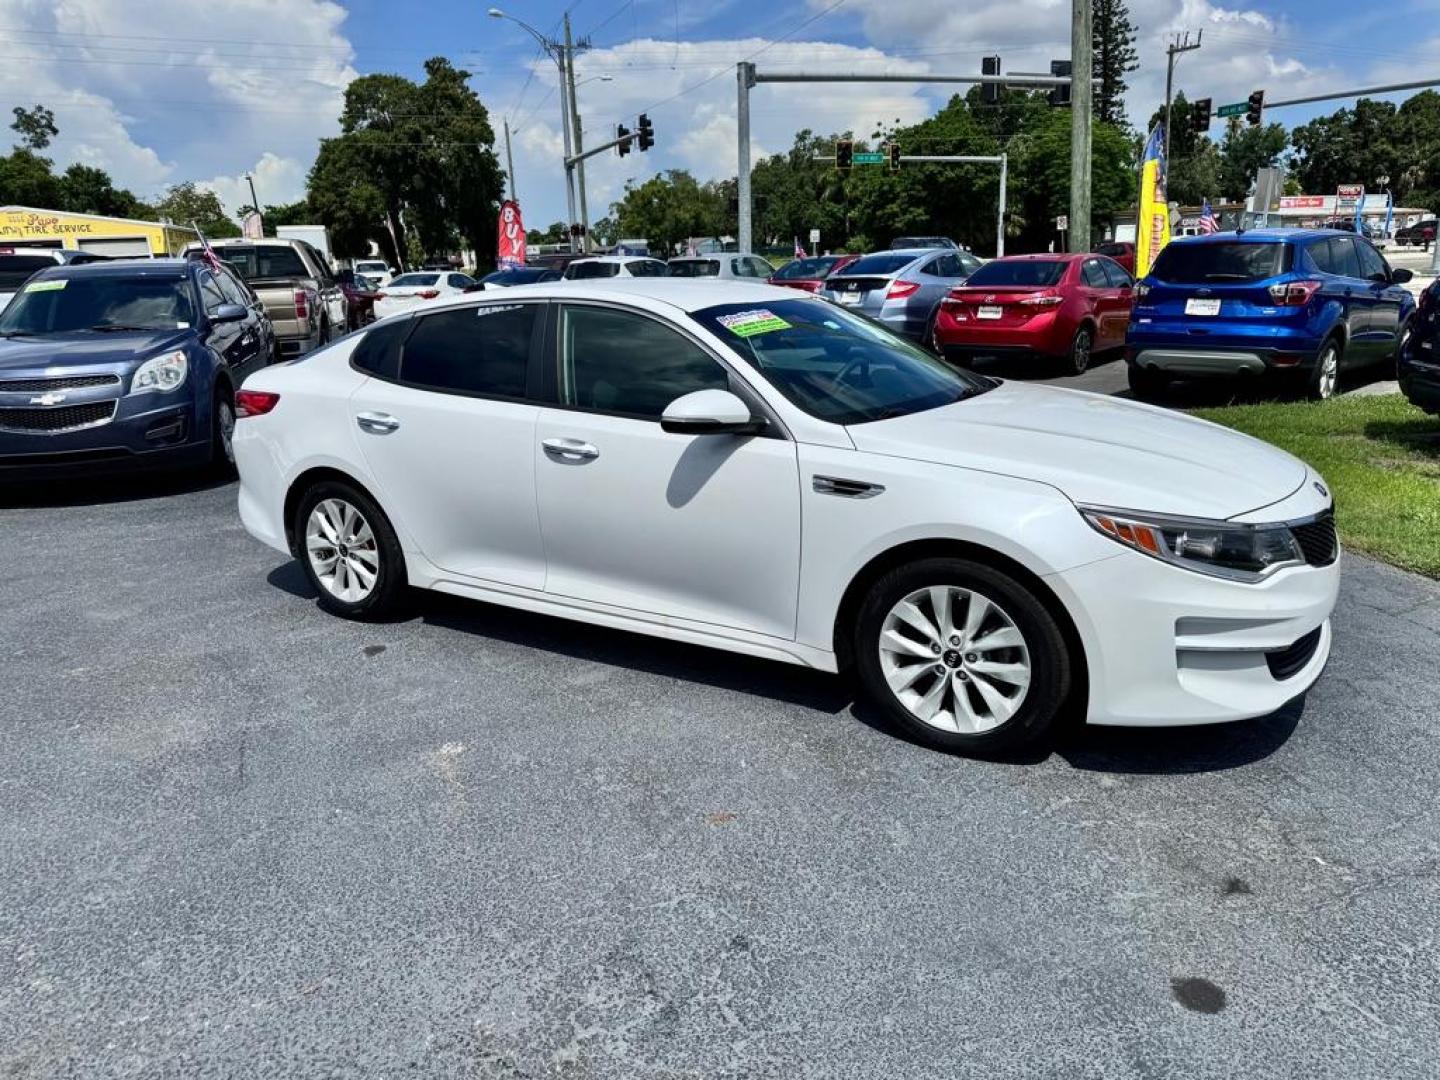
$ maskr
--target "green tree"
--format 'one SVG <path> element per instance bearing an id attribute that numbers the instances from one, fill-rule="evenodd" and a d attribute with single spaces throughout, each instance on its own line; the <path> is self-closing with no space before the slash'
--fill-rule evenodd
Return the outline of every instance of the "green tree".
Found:
<path id="1" fill-rule="evenodd" d="M 1228 124 L 1220 149 L 1219 194 L 1225 199 L 1238 200 L 1245 198 L 1251 188 L 1258 170 L 1275 166 L 1280 160 L 1287 146 L 1288 139 L 1284 127 L 1278 123 L 1258 126 L 1250 126 L 1235 118 Z"/>
<path id="2" fill-rule="evenodd" d="M 0 157 L 0 205 L 20 205 L 44 209 L 57 209 L 61 202 L 61 184 L 52 169 L 52 162 L 29 149 L 21 147 L 14 150 L 10 155 Z"/>
<path id="3" fill-rule="evenodd" d="M 337 138 L 324 140 L 308 178 L 307 203 L 315 218 L 327 227 L 333 252 L 336 256 L 354 258 L 369 254 L 372 240 L 392 266 L 405 266 L 396 241 L 403 236 L 398 227 L 392 234 L 390 227 L 398 220 L 399 208 L 394 209 L 371 166 L 372 162 L 361 141 Z"/>
<path id="4" fill-rule="evenodd" d="M 627 182 L 621 199 L 612 205 L 611 212 L 620 235 L 626 237 L 644 237 L 652 243 L 652 250 L 667 254 L 675 251 L 690 237 L 714 235 L 723 230 L 728 214 L 719 185 L 700 185 L 688 171 L 668 170 L 637 185 L 634 181 Z"/>
<path id="5" fill-rule="evenodd" d="M 59 179 L 59 200 L 56 208 L 71 212 L 135 218 L 153 218 L 154 211 L 143 203 L 129 190 L 116 188 L 108 173 L 98 168 L 77 163 L 68 167 Z"/>
<path id="6" fill-rule="evenodd" d="M 1097 119 L 1124 129 L 1128 123 L 1123 99 L 1128 87 L 1126 76 L 1139 68 L 1139 55 L 1136 45 L 1137 31 L 1124 0 L 1092 0 L 1092 38 L 1094 75 L 1098 81 L 1093 93 L 1093 110 Z"/>
<path id="7" fill-rule="evenodd" d="M 1353 109 L 1341 109 L 1328 116 L 1317 118 L 1291 131 L 1291 166 L 1300 177 L 1307 192 L 1332 193 L 1338 184 L 1361 183 L 1373 191 L 1382 175 L 1393 181 L 1404 178 L 1407 150 L 1400 143 L 1403 126 L 1394 103 L 1360 99 Z"/>
<path id="8" fill-rule="evenodd" d="M 568 240 L 568 227 L 563 221 L 552 222 L 545 230 L 527 229 L 527 244 L 558 244 Z"/>
<path id="9" fill-rule="evenodd" d="M 197 226 L 209 239 L 240 236 L 239 225 L 225 213 L 223 206 L 215 192 L 201 189 L 191 180 L 167 188 L 164 195 L 155 203 L 154 210 L 159 218 L 184 226 Z"/>
<path id="10" fill-rule="evenodd" d="M 1433 210 L 1440 207 L 1440 94 L 1433 90 L 1426 90 L 1402 102 L 1396 115 L 1394 144 L 1396 149 L 1398 171 L 1392 175 L 1392 188 L 1398 201 L 1403 205 L 1424 207 Z"/>
<path id="11" fill-rule="evenodd" d="M 20 146 L 33 151 L 44 150 L 58 134 L 53 112 L 42 105 L 37 105 L 28 110 L 18 106 L 11 109 L 15 118 L 10 127 L 20 135 Z"/>

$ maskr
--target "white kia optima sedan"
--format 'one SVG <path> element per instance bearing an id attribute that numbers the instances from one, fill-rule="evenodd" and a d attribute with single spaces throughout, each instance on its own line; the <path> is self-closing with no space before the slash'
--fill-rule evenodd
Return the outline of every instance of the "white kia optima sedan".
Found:
<path id="1" fill-rule="evenodd" d="M 1111 397 L 1001 381 L 954 369 L 861 316 L 780 287 L 661 279 L 536 284 L 427 306 L 248 379 L 238 397 L 239 510 L 246 529 L 269 546 L 298 558 L 327 611 L 356 619 L 382 615 L 412 586 L 832 671 L 854 665 L 864 691 L 909 733 L 949 750 L 994 753 L 1040 738 L 1069 701 L 1100 725 L 1185 725 L 1263 716 L 1309 688 L 1327 661 L 1339 575 L 1331 497 L 1319 475 L 1270 445 L 1196 419 Z"/>

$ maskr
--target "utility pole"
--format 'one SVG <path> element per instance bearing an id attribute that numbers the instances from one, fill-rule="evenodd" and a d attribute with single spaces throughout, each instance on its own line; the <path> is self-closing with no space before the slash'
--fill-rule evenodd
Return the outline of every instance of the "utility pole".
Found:
<path id="1" fill-rule="evenodd" d="M 742 62 L 737 65 L 738 94 L 737 111 L 738 146 L 737 196 L 738 204 L 737 217 L 737 247 L 741 253 L 751 253 L 753 244 L 753 229 L 751 183 L 750 112 L 750 91 L 756 84 L 756 66 L 750 62 Z"/>
<path id="2" fill-rule="evenodd" d="M 1072 113 L 1070 226 L 1071 248 L 1077 251 L 1090 251 L 1092 155 L 1093 38 L 1092 33 L 1092 0 L 1072 0 L 1071 109 Z"/>
<path id="3" fill-rule="evenodd" d="M 507 177 L 509 192 L 509 197 L 513 200 L 518 200 L 511 148 L 511 136 L 507 117 L 504 121 L 504 131 L 507 167 Z"/>
<path id="4" fill-rule="evenodd" d="M 578 112 L 574 60 L 576 47 L 572 41 L 570 16 L 568 9 L 564 16 L 564 38 L 565 76 L 568 91 L 570 122 L 573 126 L 572 153 L 577 156 L 583 154 L 582 129 Z M 583 159 L 575 165 L 577 182 L 581 232 L 579 239 L 581 252 L 589 252 L 588 221 L 588 208 L 585 181 L 585 166 Z M 585 49 L 586 43 L 582 42 L 580 47 Z"/>
<path id="5" fill-rule="evenodd" d="M 1202 46 L 1203 30 L 1197 31 L 1194 43 L 1190 41 L 1189 31 L 1185 31 L 1183 35 L 1177 33 L 1174 39 L 1167 48 L 1167 72 L 1165 98 L 1165 127 L 1163 145 L 1167 170 L 1168 168 L 1171 139 L 1171 112 L 1173 96 L 1173 74 L 1177 56 L 1182 53 L 1197 50 Z"/>

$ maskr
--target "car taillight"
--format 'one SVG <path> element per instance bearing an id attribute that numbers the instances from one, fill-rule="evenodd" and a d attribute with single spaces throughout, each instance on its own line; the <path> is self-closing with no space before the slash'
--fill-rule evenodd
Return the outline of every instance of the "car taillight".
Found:
<path id="1" fill-rule="evenodd" d="M 236 418 L 240 418 L 256 416 L 267 414 L 275 408 L 281 396 L 275 393 L 242 389 L 235 393 Z"/>
<path id="2" fill-rule="evenodd" d="M 309 316 L 309 291 L 302 288 L 296 288 L 294 291 L 294 306 L 297 319 L 302 320 L 307 320 Z"/>
<path id="3" fill-rule="evenodd" d="M 1294 307 L 1303 306 L 1308 303 L 1322 286 L 1322 282 L 1310 280 L 1277 284 L 1269 287 L 1268 292 L 1273 302 L 1278 306 L 1289 306 Z"/>
<path id="4" fill-rule="evenodd" d="M 898 299 L 906 297 L 916 292 L 920 288 L 919 282 L 893 281 L 886 292 L 886 299 Z"/>
<path id="5" fill-rule="evenodd" d="M 1023 298 L 1019 302 L 1020 305 L 1034 307 L 1051 307 L 1059 305 L 1064 301 L 1061 296 L 1050 293 Z"/>
<path id="6" fill-rule="evenodd" d="M 416 294 L 421 299 L 433 299 L 439 296 L 440 294 L 439 290 L 433 289 L 426 289 L 428 290 L 423 290 Z"/>

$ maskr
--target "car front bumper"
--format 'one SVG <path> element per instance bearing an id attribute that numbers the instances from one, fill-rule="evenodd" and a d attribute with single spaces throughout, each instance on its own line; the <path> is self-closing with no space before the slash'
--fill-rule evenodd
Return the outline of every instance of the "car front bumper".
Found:
<path id="1" fill-rule="evenodd" d="M 74 431 L 43 433 L 0 431 L 0 481 L 26 480 L 47 475 L 96 475 L 156 468 L 184 467 L 204 460 L 210 452 L 209 416 L 201 424 L 187 392 L 164 395 L 145 395 L 119 398 L 113 420 Z"/>
<path id="2" fill-rule="evenodd" d="M 1086 654 L 1090 686 L 1089 723 L 1129 726 L 1183 726 L 1265 717 L 1310 688 L 1323 672 L 1331 647 L 1330 616 L 1338 596 L 1340 565 L 1286 567 L 1260 583 L 1236 582 L 1187 570 L 1138 553 L 1125 553 L 1046 578 L 1074 617 Z"/>

